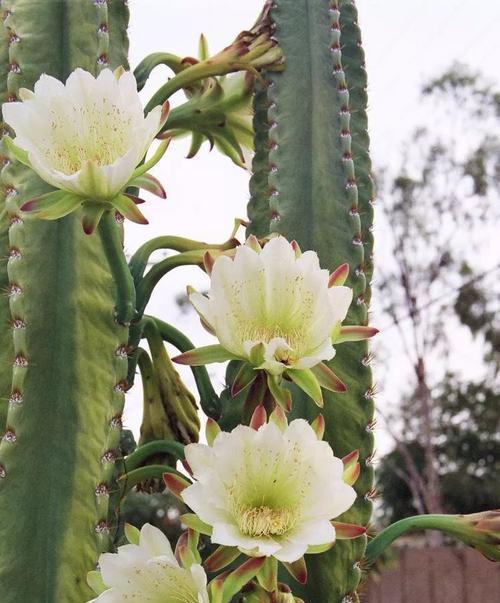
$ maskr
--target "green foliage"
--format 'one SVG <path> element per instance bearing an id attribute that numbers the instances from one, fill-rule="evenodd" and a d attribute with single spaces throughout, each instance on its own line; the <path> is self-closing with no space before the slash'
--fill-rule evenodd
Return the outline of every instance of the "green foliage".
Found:
<path id="1" fill-rule="evenodd" d="M 282 74 L 269 75 L 265 86 L 257 91 L 255 103 L 256 152 L 249 207 L 250 231 L 260 237 L 274 231 L 297 240 L 302 249 L 316 249 L 323 267 L 331 269 L 344 262 L 349 262 L 351 271 L 347 284 L 354 289 L 354 302 L 347 319 L 346 324 L 366 324 L 368 291 L 365 273 L 371 274 L 371 266 L 366 262 L 371 252 L 371 216 L 370 201 L 372 194 L 366 125 L 363 59 L 355 8 L 349 0 L 338 3 L 327 0 L 278 0 L 270 13 L 276 27 L 275 35 L 284 53 L 286 68 Z M 367 463 L 373 451 L 373 438 L 368 428 L 373 416 L 372 384 L 366 343 L 347 343 L 339 346 L 332 368 L 348 386 L 347 394 L 325 394 L 326 437 L 339 457 L 359 447 L 362 469 L 360 479 L 356 485 L 359 496 L 355 506 L 343 517 L 346 521 L 367 524 L 371 514 L 369 496 L 372 486 L 372 470 Z M 309 581 L 303 592 L 294 585 L 294 592 L 308 600 L 338 603 L 357 588 L 360 577 L 356 564 L 362 557 L 365 544 L 362 539 L 337 543 L 330 553 L 308 557 Z M 311 419 L 318 413 L 313 403 L 294 388 L 294 413 Z M 344 46 L 349 69 L 344 69 Z"/>
<path id="2" fill-rule="evenodd" d="M 13 317 L 14 367 L 6 434 L 0 446 L 1 477 L 0 482 L 0 579 L 3 602 L 50 603 L 61 601 L 80 603 L 90 594 L 84 580 L 87 571 L 94 568 L 98 554 L 109 546 L 108 495 L 120 438 L 123 387 L 117 385 L 125 378 L 127 362 L 121 351 L 127 340 L 127 329 L 114 323 L 114 290 L 99 237 L 84 236 L 77 215 L 53 223 L 23 221 L 18 214 L 19 203 L 50 189 L 22 165 L 13 162 L 2 170 L 3 185 L 10 188 L 6 210 L 10 226 L 9 245 L 20 253 L 8 266 L 10 309 Z M 64 80 L 78 65 L 94 73 L 103 65 L 126 65 L 126 27 L 128 12 L 122 0 L 105 3 L 53 0 L 38 2 L 27 0 L 7 0 L 2 3 L 5 18 L 1 30 L 9 39 L 8 95 L 14 99 L 20 87 L 31 87 L 43 72 Z M 11 371 L 2 364 L 0 372 Z"/>

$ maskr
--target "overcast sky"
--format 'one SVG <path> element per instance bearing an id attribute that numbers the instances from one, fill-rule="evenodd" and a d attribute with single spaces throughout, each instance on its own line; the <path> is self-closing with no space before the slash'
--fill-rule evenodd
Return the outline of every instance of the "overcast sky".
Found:
<path id="1" fill-rule="evenodd" d="M 433 118 L 422 108 L 418 98 L 419 88 L 429 77 L 440 74 L 453 63 L 459 61 L 483 72 L 491 81 L 500 85 L 498 62 L 500 54 L 500 0 L 483 0 L 473 3 L 463 0 L 358 0 L 359 20 L 362 28 L 369 80 L 369 113 L 372 154 L 376 164 L 383 165 L 396 160 L 401 143 L 416 125 Z M 214 242 L 225 240 L 232 229 L 234 217 L 245 217 L 248 198 L 248 174 L 205 146 L 194 160 L 185 159 L 189 142 L 181 141 L 172 145 L 156 173 L 167 189 L 168 201 L 152 199 L 141 208 L 151 223 L 148 227 L 127 224 L 126 251 L 131 253 L 144 241 L 158 235 L 173 234 Z M 166 51 L 181 55 L 195 55 L 200 32 L 207 36 L 211 52 L 216 52 L 229 43 L 238 32 L 252 25 L 263 3 L 259 0 L 130 0 L 131 15 L 130 36 L 130 62 L 133 69 L 149 52 Z M 147 311 L 177 325 L 199 345 L 213 342 L 190 313 L 185 317 L 175 304 L 174 297 L 189 284 L 202 289 L 207 287 L 207 280 L 200 270 L 181 268 L 165 278 L 155 292 Z M 141 393 L 136 386 L 127 399 L 125 424 L 137 433 L 141 414 Z M 159 67 L 143 92 L 144 102 L 165 81 L 168 71 Z M 380 431 L 378 448 L 385 449 L 388 441 Z M 220 373 L 215 373 L 216 385 L 221 386 Z M 384 404 L 383 391 L 378 402 Z"/>

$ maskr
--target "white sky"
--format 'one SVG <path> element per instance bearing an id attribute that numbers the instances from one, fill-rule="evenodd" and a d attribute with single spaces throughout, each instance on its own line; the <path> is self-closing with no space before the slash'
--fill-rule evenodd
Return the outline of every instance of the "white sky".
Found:
<path id="1" fill-rule="evenodd" d="M 500 86 L 498 63 L 500 55 L 500 0 L 488 0 L 358 0 L 359 20 L 362 28 L 369 80 L 369 112 L 372 154 L 376 164 L 384 165 L 397 160 L 400 144 L 415 126 L 432 118 L 420 105 L 418 95 L 421 84 L 434 75 L 439 75 L 454 62 L 460 61 L 481 72 Z M 206 144 L 195 159 L 186 160 L 188 140 L 173 144 L 155 172 L 167 189 L 168 201 L 150 199 L 141 208 L 151 223 L 146 227 L 126 223 L 126 251 L 131 254 L 142 242 L 159 235 L 172 234 L 213 242 L 224 241 L 231 231 L 234 217 L 245 217 L 248 198 L 248 174 L 215 152 L 209 153 Z M 211 51 L 215 52 L 228 44 L 238 32 L 252 25 L 263 3 L 258 0 L 130 0 L 131 15 L 130 36 L 130 62 L 133 69 L 149 52 L 166 51 L 181 55 L 196 55 L 199 33 L 207 35 Z M 206 277 L 197 269 L 181 268 L 166 277 L 155 291 L 148 312 L 176 325 L 201 346 L 214 340 L 206 334 L 192 314 L 183 316 L 175 304 L 174 297 L 189 284 L 202 289 L 207 287 Z M 125 425 L 137 431 L 140 424 L 142 395 L 137 385 L 128 395 L 125 414 Z M 164 81 L 168 70 L 158 67 L 143 93 L 144 102 Z M 379 450 L 387 450 L 388 440 L 380 429 Z M 220 372 L 215 375 L 216 386 L 221 384 Z M 377 402 L 384 406 L 384 391 Z"/>

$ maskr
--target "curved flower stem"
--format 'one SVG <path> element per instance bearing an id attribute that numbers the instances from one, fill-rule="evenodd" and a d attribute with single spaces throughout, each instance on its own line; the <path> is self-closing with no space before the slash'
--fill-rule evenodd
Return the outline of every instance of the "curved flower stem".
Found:
<path id="1" fill-rule="evenodd" d="M 204 413 L 208 416 L 215 420 L 219 419 L 221 412 L 221 405 L 220 400 L 213 387 L 207 369 L 203 366 L 192 366 L 191 368 L 196 384 L 200 398 L 200 404 Z M 185 352 L 195 347 L 188 337 L 173 326 L 159 319 L 152 317 L 144 317 L 154 321 L 158 330 L 164 341 L 168 342 L 174 346 L 181 352 Z"/>
<path id="2" fill-rule="evenodd" d="M 133 279 L 128 266 L 123 250 L 119 226 L 116 222 L 113 211 L 107 211 L 100 220 L 98 228 L 100 237 L 103 247 L 116 288 L 116 318 L 119 323 L 124 324 L 129 324 L 134 317 L 136 304 L 136 292 Z"/>
<path id="3" fill-rule="evenodd" d="M 152 253 L 158 250 L 163 249 L 173 250 L 181 253 L 190 251 L 214 249 L 223 250 L 233 249 L 239 243 L 234 237 L 221 244 L 210 244 L 176 236 L 161 236 L 150 240 L 143 244 L 134 254 L 129 262 L 129 267 L 135 282 L 137 283 L 139 279 L 143 277 L 147 264 Z"/>
<path id="4" fill-rule="evenodd" d="M 123 474 L 118 480 L 119 484 L 121 487 L 121 495 L 122 497 L 136 485 L 147 480 L 154 478 L 161 478 L 164 473 L 172 473 L 184 478 L 184 476 L 174 468 L 173 468 L 168 465 L 148 465 L 136 469 L 128 473 Z"/>
<path id="5" fill-rule="evenodd" d="M 189 67 L 189 63 L 185 62 L 182 57 L 169 53 L 157 52 L 149 55 L 141 61 L 134 71 L 134 75 L 136 79 L 138 91 L 142 90 L 148 79 L 152 71 L 159 65 L 164 65 L 168 67 L 176 74 L 184 70 Z"/>
<path id="6" fill-rule="evenodd" d="M 461 539 L 464 530 L 461 530 L 456 520 L 456 516 L 440 514 L 429 514 L 409 517 L 396 522 L 385 529 L 369 542 L 365 553 L 366 559 L 370 562 L 374 562 L 394 540 L 406 533 L 415 531 L 428 529 L 435 530 L 457 537 Z"/>
<path id="7" fill-rule="evenodd" d="M 178 442 L 163 440 L 156 440 L 139 446 L 130 454 L 124 459 L 124 465 L 129 473 L 135 470 L 146 460 L 153 455 L 166 453 L 174 456 L 180 460 L 184 460 L 184 445 Z"/>
<path id="8" fill-rule="evenodd" d="M 191 251 L 180 253 L 159 262 L 152 267 L 149 271 L 137 284 L 137 310 L 140 316 L 143 314 L 154 288 L 160 279 L 173 269 L 180 266 L 191 265 L 202 265 L 205 250 L 199 250 L 197 251 Z"/>

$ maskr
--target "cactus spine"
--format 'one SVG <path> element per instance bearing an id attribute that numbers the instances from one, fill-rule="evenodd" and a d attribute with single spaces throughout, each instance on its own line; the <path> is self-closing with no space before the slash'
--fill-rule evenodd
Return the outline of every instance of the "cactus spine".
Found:
<path id="1" fill-rule="evenodd" d="M 13 375 L 5 431 L 0 447 L 0 580 L 2 601 L 32 603 L 81 602 L 91 595 L 83 578 L 95 565 L 98 554 L 109 545 L 108 490 L 118 452 L 127 365 L 128 328 L 114 321 L 114 289 L 99 237 L 85 237 L 76 215 L 55 222 L 23 221 L 18 212 L 19 203 L 48 189 L 31 171 L 13 161 L 4 167 L 2 178 L 8 194 L 2 220 L 9 222 L 8 294 L 12 319 Z M 103 66 L 126 65 L 126 28 L 128 13 L 124 0 L 43 0 L 6 0 L 1 3 L 4 13 L 4 33 L 8 38 L 7 97 L 14 101 L 20 87 L 30 88 L 44 71 L 63 80 L 78 66 L 95 73 Z M 6 68 L 5 61 L 1 60 L 2 78 Z M 2 384 L 7 368 L 2 364 Z"/>
<path id="2" fill-rule="evenodd" d="M 260 237 L 274 231 L 297 240 L 302 249 L 316 249 L 324 268 L 331 269 L 346 261 L 350 264 L 349 286 L 354 290 L 354 300 L 345 324 L 366 324 L 371 272 L 371 200 L 373 195 L 366 127 L 365 73 L 354 4 L 349 0 L 275 0 L 271 12 L 275 27 L 275 36 L 285 55 L 286 67 L 283 73 L 269 75 L 264 88 L 256 92 L 255 103 L 256 152 L 249 207 L 250 231 Z M 366 525 L 370 520 L 373 472 L 369 464 L 373 450 L 373 437 L 369 429 L 373 417 L 372 382 L 367 345 L 363 342 L 339 345 L 332 367 L 349 388 L 346 394 L 325 393 L 326 437 L 338 457 L 359 447 L 362 472 L 356 486 L 358 497 L 356 504 L 342 517 L 346 521 Z M 295 591 L 307 601 L 334 603 L 357 600 L 356 589 L 360 579 L 359 562 L 364 552 L 366 542 L 362 538 L 350 541 L 339 541 L 330 552 L 316 556 L 308 556 L 309 580 L 303 592 Z M 294 413 L 310 419 L 317 413 L 313 403 L 294 390 Z"/>

